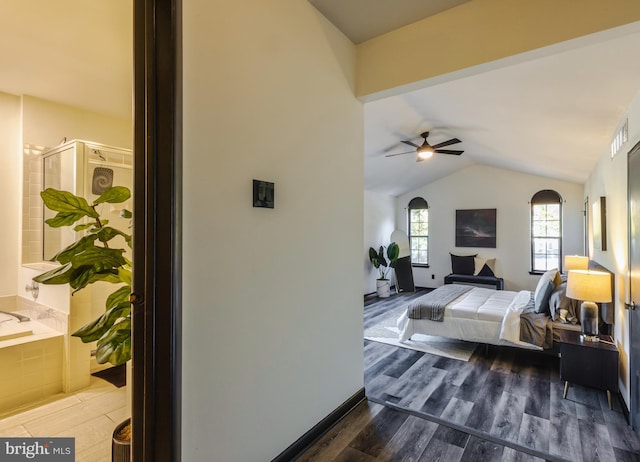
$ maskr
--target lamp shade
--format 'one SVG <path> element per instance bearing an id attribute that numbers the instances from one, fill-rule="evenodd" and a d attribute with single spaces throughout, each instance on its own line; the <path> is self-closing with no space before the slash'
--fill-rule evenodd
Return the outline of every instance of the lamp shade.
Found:
<path id="1" fill-rule="evenodd" d="M 611 286 L 611 274 L 605 272 L 582 270 L 570 270 L 568 274 L 566 296 L 572 299 L 595 302 L 606 303 L 612 301 Z"/>
<path id="2" fill-rule="evenodd" d="M 587 256 L 572 255 L 566 255 L 564 261 L 564 266 L 566 271 L 577 270 L 588 270 L 588 265 L 589 260 Z"/>

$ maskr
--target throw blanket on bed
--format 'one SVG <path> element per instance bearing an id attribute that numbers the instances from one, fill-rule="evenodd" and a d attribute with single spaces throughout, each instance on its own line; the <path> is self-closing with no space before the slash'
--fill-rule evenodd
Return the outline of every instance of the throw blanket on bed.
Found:
<path id="1" fill-rule="evenodd" d="M 552 323 L 550 317 L 544 313 L 536 313 L 532 294 L 529 302 L 524 308 L 520 316 L 520 340 L 537 346 L 546 349 L 553 347 L 553 336 Z"/>
<path id="2" fill-rule="evenodd" d="M 412 319 L 428 319 L 434 321 L 443 321 L 444 317 L 444 310 L 446 305 L 473 288 L 472 286 L 459 285 L 453 284 L 449 284 L 440 287 L 422 296 L 409 304 L 407 311 L 407 316 Z"/>

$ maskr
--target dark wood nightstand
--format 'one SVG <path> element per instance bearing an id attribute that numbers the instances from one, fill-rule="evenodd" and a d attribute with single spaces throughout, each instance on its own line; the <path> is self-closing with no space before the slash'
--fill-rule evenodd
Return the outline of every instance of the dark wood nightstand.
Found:
<path id="1" fill-rule="evenodd" d="M 611 392 L 618 394 L 618 370 L 619 352 L 612 337 L 607 335 L 600 335 L 601 342 L 582 341 L 580 337 L 580 332 L 563 330 L 559 330 L 560 346 L 560 379 L 565 381 L 564 393 L 563 397 L 566 398 L 570 382 L 607 391 L 607 396 L 610 410 L 612 409 Z"/>

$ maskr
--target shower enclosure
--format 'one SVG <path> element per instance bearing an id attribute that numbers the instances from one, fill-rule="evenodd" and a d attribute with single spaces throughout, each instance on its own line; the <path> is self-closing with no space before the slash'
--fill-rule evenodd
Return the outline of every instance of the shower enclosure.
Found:
<path id="1" fill-rule="evenodd" d="M 42 158 L 43 174 L 43 189 L 52 188 L 71 192 L 86 199 L 90 203 L 111 186 L 125 186 L 132 189 L 132 154 L 130 150 L 121 149 L 84 141 L 74 140 L 44 153 Z M 54 228 L 44 225 L 43 230 L 43 260 L 49 260 L 58 252 L 76 240 L 75 232 L 71 229 Z M 129 224 L 129 220 L 120 217 L 119 213 L 122 208 L 131 209 L 131 204 L 119 204 L 117 208 L 109 208 L 109 204 L 102 204 L 107 210 L 103 211 L 113 226 L 119 229 L 126 229 Z M 44 208 L 43 212 L 44 220 L 54 217 L 56 212 Z"/>

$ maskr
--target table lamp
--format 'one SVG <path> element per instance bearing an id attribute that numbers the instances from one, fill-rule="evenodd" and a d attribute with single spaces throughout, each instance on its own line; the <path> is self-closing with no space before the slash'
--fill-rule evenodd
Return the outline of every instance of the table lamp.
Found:
<path id="1" fill-rule="evenodd" d="M 588 266 L 589 258 L 585 256 L 575 255 L 566 255 L 564 259 L 564 268 L 566 272 L 573 270 L 587 270 Z"/>
<path id="2" fill-rule="evenodd" d="M 611 274 L 606 272 L 582 270 L 570 270 L 568 273 L 566 296 L 570 298 L 583 301 L 581 305 L 580 318 L 582 332 L 581 339 L 588 341 L 599 342 L 598 333 L 598 306 L 595 302 L 602 303 L 606 303 L 612 301 L 611 286 Z"/>

